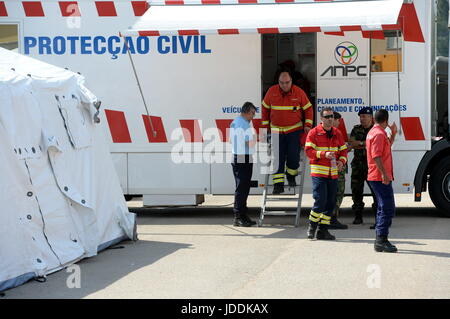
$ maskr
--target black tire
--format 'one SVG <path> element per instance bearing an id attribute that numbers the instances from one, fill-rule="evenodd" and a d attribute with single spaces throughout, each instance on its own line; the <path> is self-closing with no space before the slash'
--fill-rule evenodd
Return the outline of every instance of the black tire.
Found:
<path id="1" fill-rule="evenodd" d="M 445 217 L 450 217 L 450 156 L 448 156 L 439 161 L 438 163 L 431 173 L 429 180 L 429 192 L 431 199 L 435 205 Z"/>

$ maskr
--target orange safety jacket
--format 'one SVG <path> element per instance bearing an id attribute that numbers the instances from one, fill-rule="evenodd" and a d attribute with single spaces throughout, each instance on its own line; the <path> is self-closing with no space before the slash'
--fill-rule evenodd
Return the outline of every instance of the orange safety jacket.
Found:
<path id="1" fill-rule="evenodd" d="M 278 84 L 271 87 L 266 94 L 262 102 L 262 120 L 261 124 L 263 128 L 270 128 L 271 132 L 285 134 L 299 130 L 303 128 L 303 124 L 306 126 L 312 127 L 313 123 L 313 110 L 312 105 L 304 91 L 297 86 L 293 85 L 288 93 L 283 92 Z M 305 119 L 303 119 L 303 112 L 305 115 Z"/>
<path id="2" fill-rule="evenodd" d="M 324 177 L 334 179 L 338 179 L 338 171 L 337 167 L 332 168 L 331 160 L 325 157 L 325 152 L 335 152 L 335 159 L 340 161 L 345 165 L 347 162 L 347 147 L 341 132 L 332 126 L 332 138 L 328 137 L 321 123 L 319 125 L 310 130 L 306 138 L 305 149 L 306 154 L 310 160 L 311 170 L 311 176 L 316 177 Z"/>

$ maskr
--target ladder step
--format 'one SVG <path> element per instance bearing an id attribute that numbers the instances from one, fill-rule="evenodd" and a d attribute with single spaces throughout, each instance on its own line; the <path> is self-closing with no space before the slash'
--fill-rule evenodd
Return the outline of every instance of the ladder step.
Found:
<path id="1" fill-rule="evenodd" d="M 294 208 L 290 209 L 292 208 L 277 207 L 266 207 L 265 210 L 267 212 L 279 211 L 292 212 L 296 212 L 297 210 L 297 208 Z M 280 210 L 280 208 L 284 209 L 282 210 Z"/>
<path id="2" fill-rule="evenodd" d="M 291 211 L 271 211 L 270 212 L 266 212 L 265 211 L 264 216 L 296 216 L 296 213 Z"/>
<path id="3" fill-rule="evenodd" d="M 273 195 L 272 192 L 268 192 L 266 196 L 268 197 L 271 196 L 284 197 L 282 196 L 296 195 L 296 197 L 299 193 L 299 189 L 298 191 L 292 190 L 288 190 L 286 191 L 285 189 L 285 192 L 280 194 L 277 194 Z"/>
<path id="4" fill-rule="evenodd" d="M 294 201 L 296 202 L 300 199 L 296 198 L 275 198 L 267 197 L 266 200 L 266 202 L 270 202 L 285 201 L 290 201 L 294 202 Z"/>

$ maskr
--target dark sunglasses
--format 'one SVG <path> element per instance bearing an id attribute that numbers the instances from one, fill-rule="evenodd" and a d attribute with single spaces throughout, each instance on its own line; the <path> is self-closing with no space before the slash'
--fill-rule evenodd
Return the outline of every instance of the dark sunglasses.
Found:
<path id="1" fill-rule="evenodd" d="M 334 117 L 334 115 L 325 115 L 327 116 L 322 116 L 323 118 L 328 119 L 329 119 Z"/>

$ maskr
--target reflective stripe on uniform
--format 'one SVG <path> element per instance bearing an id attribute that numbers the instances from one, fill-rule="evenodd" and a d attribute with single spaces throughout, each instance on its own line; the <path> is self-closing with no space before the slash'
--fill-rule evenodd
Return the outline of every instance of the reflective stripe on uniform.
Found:
<path id="1" fill-rule="evenodd" d="M 311 107 L 312 105 L 309 101 L 307 104 L 302 107 L 302 108 L 304 111 Z"/>
<path id="2" fill-rule="evenodd" d="M 316 147 L 317 150 L 324 151 L 333 151 L 337 152 L 338 150 L 338 148 L 336 147 Z"/>
<path id="3" fill-rule="evenodd" d="M 319 169 L 315 168 L 313 168 L 315 169 L 311 168 L 311 173 L 315 173 L 327 175 L 329 174 L 330 170 Z"/>
<path id="4" fill-rule="evenodd" d="M 303 126 L 304 125 L 300 122 L 292 126 L 285 126 L 283 127 L 275 126 L 271 124 L 271 130 L 274 132 L 286 132 L 294 129 L 299 128 Z"/>
<path id="5" fill-rule="evenodd" d="M 298 170 L 291 169 L 287 167 L 286 168 L 286 172 L 291 175 L 295 175 L 294 176 L 298 175 Z"/>
<path id="6" fill-rule="evenodd" d="M 314 222 L 319 222 L 321 218 L 322 213 L 317 213 L 313 211 L 310 212 L 309 220 L 313 221 Z"/>
<path id="7" fill-rule="evenodd" d="M 311 164 L 311 169 L 315 168 L 324 170 L 328 170 L 332 167 L 326 166 L 325 166 L 317 164 Z"/>
<path id="8" fill-rule="evenodd" d="M 264 125 L 268 125 L 269 123 L 269 121 L 261 121 L 261 124 Z"/>
<path id="9" fill-rule="evenodd" d="M 299 109 L 298 108 L 297 106 L 271 106 L 271 109 L 276 110 L 289 110 L 291 111 L 295 109 Z"/>
<path id="10" fill-rule="evenodd" d="M 347 149 L 347 147 L 345 144 L 343 145 L 340 147 L 339 146 L 339 151 L 341 151 Z"/>
<path id="11" fill-rule="evenodd" d="M 317 146 L 311 142 L 306 142 L 305 145 L 306 148 L 308 146 L 314 148 L 312 149 L 317 149 Z"/>
<path id="12" fill-rule="evenodd" d="M 277 174 L 273 174 L 273 183 L 283 183 L 284 181 L 284 173 L 281 173 Z"/>
<path id="13" fill-rule="evenodd" d="M 305 124 L 311 124 L 312 126 L 313 122 L 313 121 L 309 119 L 306 119 L 305 122 Z"/>
<path id="14" fill-rule="evenodd" d="M 262 106 L 268 109 L 272 108 L 264 102 L 264 99 L 262 102 Z"/>

